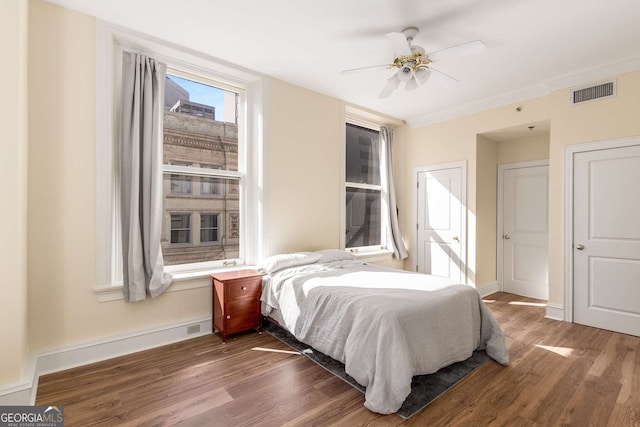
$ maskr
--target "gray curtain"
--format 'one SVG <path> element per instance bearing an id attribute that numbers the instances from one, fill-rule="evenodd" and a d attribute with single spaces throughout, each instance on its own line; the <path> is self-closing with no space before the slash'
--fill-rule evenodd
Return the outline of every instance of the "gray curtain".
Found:
<path id="1" fill-rule="evenodd" d="M 381 127 L 380 134 L 383 154 L 382 175 L 381 173 L 383 191 L 381 196 L 386 199 L 387 212 L 382 213 L 388 215 L 388 220 L 391 245 L 396 259 L 404 259 L 408 257 L 408 253 L 402 237 L 398 223 L 396 199 L 394 186 L 392 152 L 393 130 L 385 127 Z"/>
<path id="2" fill-rule="evenodd" d="M 132 302 L 144 300 L 148 293 L 152 298 L 159 295 L 171 284 L 172 276 L 164 272 L 164 267 L 161 244 L 163 190 L 162 161 L 164 85 L 166 65 L 146 56 L 133 53 L 125 52 L 123 56 L 120 144 L 122 246 L 123 254 L 123 292 L 126 301 Z"/>

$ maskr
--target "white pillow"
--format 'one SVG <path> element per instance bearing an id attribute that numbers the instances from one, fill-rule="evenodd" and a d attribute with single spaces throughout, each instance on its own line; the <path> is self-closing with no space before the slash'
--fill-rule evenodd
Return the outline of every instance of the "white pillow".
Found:
<path id="1" fill-rule="evenodd" d="M 310 252 L 298 252 L 300 253 L 280 254 L 269 257 L 262 262 L 258 267 L 258 271 L 268 274 L 272 274 L 282 269 L 302 265 L 316 263 L 322 256 L 322 254 Z"/>
<path id="2" fill-rule="evenodd" d="M 316 262 L 321 263 L 325 263 L 337 261 L 348 260 L 352 260 L 357 258 L 354 254 L 338 249 L 326 249 L 315 252 L 323 256 Z"/>

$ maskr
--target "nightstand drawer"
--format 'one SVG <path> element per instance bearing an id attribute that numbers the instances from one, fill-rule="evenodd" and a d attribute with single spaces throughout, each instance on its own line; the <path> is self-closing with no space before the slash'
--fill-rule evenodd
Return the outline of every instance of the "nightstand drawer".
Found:
<path id="1" fill-rule="evenodd" d="M 226 291 L 227 293 L 226 298 L 229 300 L 234 300 L 240 298 L 254 298 L 261 294 L 262 282 L 261 276 L 256 278 L 251 278 L 239 280 L 235 280 L 232 282 L 228 282 Z"/>

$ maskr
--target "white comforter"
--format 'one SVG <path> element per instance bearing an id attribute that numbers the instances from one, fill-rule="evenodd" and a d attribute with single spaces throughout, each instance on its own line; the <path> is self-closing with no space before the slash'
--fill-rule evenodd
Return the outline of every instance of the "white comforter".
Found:
<path id="1" fill-rule="evenodd" d="M 262 297 L 265 316 L 273 309 L 278 309 L 284 326 L 299 340 L 345 364 L 346 372 L 366 389 L 365 406 L 372 411 L 385 414 L 396 412 L 410 392 L 412 376 L 432 373 L 449 364 L 466 359 L 477 349 L 484 349 L 491 358 L 504 365 L 508 365 L 508 356 L 503 335 L 498 325 L 474 288 L 432 276 L 380 267 L 349 260 L 323 264 L 312 264 L 285 269 L 265 278 Z"/>

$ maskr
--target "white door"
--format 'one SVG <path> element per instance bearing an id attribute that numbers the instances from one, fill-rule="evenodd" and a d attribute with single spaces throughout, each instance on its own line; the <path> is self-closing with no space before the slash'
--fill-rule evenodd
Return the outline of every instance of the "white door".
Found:
<path id="1" fill-rule="evenodd" d="M 573 220 L 573 293 L 574 322 L 629 334 L 640 336 L 640 188 L 640 145 L 574 153 L 573 198 L 574 215 Z"/>
<path id="2" fill-rule="evenodd" d="M 420 170 L 417 175 L 418 184 L 417 235 L 417 271 L 447 278 L 459 282 L 465 282 L 465 249 L 464 245 L 465 217 L 465 209 L 463 185 L 464 169 L 462 165 L 440 169 L 436 166 L 427 170 Z"/>
<path id="3" fill-rule="evenodd" d="M 498 209 L 501 209 L 502 227 L 498 226 L 502 248 L 501 271 L 502 289 L 506 292 L 524 296 L 546 300 L 548 299 L 548 192 L 549 186 L 547 165 L 528 166 L 516 164 L 500 166 L 499 171 L 501 182 L 501 196 Z"/>

